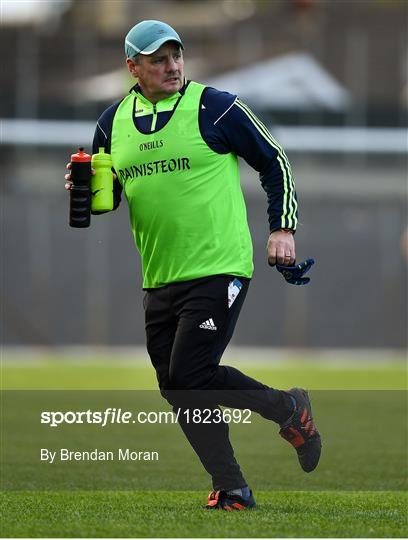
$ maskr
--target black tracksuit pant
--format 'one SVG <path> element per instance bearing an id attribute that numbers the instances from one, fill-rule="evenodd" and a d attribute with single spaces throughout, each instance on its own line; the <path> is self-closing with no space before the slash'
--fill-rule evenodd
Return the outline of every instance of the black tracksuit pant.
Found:
<path id="1" fill-rule="evenodd" d="M 146 323 L 147 349 L 156 372 L 161 393 L 175 409 L 216 408 L 220 405 L 242 409 L 250 409 L 275 422 L 284 422 L 292 412 L 292 401 L 286 393 L 269 387 L 245 375 L 233 367 L 219 365 L 221 357 L 231 338 L 249 286 L 249 279 L 239 277 L 242 287 L 232 304 L 228 305 L 228 287 L 234 276 L 226 275 L 216 275 L 184 282 L 170 284 L 160 288 L 147 290 L 144 304 Z M 246 485 L 229 440 L 228 425 L 224 422 L 196 423 L 187 421 L 187 415 L 179 414 L 179 422 L 184 433 L 207 471 L 211 475 L 214 489 L 228 490 L 242 487 Z"/>

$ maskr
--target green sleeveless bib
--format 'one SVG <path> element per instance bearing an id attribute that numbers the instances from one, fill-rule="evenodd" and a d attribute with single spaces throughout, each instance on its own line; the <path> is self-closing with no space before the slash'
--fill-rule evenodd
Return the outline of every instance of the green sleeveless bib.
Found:
<path id="1" fill-rule="evenodd" d="M 237 156 L 233 154 L 218 154 L 209 148 L 201 136 L 198 121 L 201 95 L 205 87 L 197 83 L 190 82 L 167 124 L 160 130 L 147 134 L 138 131 L 133 121 L 133 116 L 137 110 L 137 95 L 131 94 L 121 102 L 114 117 L 111 142 L 111 152 L 114 166 L 128 202 L 132 229 L 136 245 L 141 255 L 144 280 L 143 288 L 155 288 L 170 283 L 219 274 L 232 274 L 238 276 L 251 277 L 253 269 L 252 256 L 252 244 L 247 222 L 245 205 L 241 189 Z"/>

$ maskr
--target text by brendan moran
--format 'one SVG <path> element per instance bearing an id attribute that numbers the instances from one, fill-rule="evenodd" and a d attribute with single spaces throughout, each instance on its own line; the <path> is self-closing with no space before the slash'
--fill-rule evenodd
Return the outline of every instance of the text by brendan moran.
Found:
<path id="1" fill-rule="evenodd" d="M 86 461 L 159 461 L 159 454 L 157 451 L 135 450 L 118 448 L 113 451 L 107 450 L 100 450 L 96 448 L 92 450 L 88 451 L 71 450 L 66 448 L 61 448 L 57 450 L 53 450 L 42 448 L 40 450 L 40 460 L 51 464 L 57 461 L 65 462 Z"/>

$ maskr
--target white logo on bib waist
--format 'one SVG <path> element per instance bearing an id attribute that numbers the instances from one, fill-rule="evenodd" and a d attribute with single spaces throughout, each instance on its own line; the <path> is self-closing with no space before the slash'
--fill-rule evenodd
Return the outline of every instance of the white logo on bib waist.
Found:
<path id="1" fill-rule="evenodd" d="M 210 318 L 198 326 L 201 328 L 211 330 L 217 330 L 217 327 L 216 327 L 212 318 Z"/>

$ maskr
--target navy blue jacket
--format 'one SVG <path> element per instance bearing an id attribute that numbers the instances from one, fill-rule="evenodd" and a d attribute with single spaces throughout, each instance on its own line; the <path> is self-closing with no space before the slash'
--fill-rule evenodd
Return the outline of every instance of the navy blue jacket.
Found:
<path id="1" fill-rule="evenodd" d="M 203 91 L 199 116 L 200 130 L 203 138 L 210 148 L 219 154 L 232 152 L 241 157 L 253 168 L 260 173 L 260 181 L 267 195 L 270 232 L 282 228 L 295 230 L 297 222 L 297 199 L 290 164 L 282 148 L 273 138 L 265 126 L 241 100 L 232 94 L 208 87 Z M 120 101 L 107 108 L 98 120 L 93 143 L 93 154 L 101 147 L 105 147 L 105 152 L 110 153 L 111 134 L 114 115 L 120 103 Z M 137 128 L 144 133 L 149 133 L 151 129 L 152 115 L 136 117 Z M 164 126 L 171 116 L 171 111 L 157 113 L 156 130 Z M 120 204 L 122 188 L 119 182 L 114 182 L 115 209 Z M 140 88 L 137 85 L 130 90 L 140 92 Z M 179 92 L 183 93 L 187 83 Z"/>

